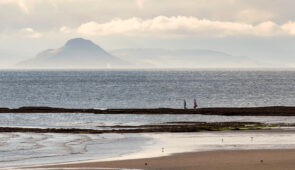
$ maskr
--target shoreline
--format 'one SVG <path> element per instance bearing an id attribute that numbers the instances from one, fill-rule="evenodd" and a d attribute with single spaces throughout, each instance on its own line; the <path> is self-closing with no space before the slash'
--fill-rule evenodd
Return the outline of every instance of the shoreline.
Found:
<path id="1" fill-rule="evenodd" d="M 134 108 L 118 109 L 96 109 L 88 108 L 90 109 L 74 108 L 68 108 L 48 107 L 28 106 L 30 107 L 10 108 L 0 108 L 0 113 L 80 113 L 103 114 L 193 114 L 212 115 L 235 116 L 295 116 L 295 107 L 291 106 L 279 106 L 257 107 L 219 107 L 191 109 L 184 109 L 162 108 L 148 108 L 138 109 Z"/>
<path id="2" fill-rule="evenodd" d="M 167 156 L 148 158 L 133 159 L 110 161 L 95 161 L 89 162 L 71 163 L 67 163 L 54 165 L 40 166 L 30 167 L 28 168 L 43 169 L 50 168 L 57 169 L 61 168 L 74 169 L 81 169 L 85 168 L 89 169 L 94 168 L 117 168 L 121 169 L 125 168 L 132 169 L 186 169 L 190 170 L 197 169 L 207 170 L 218 169 L 230 170 L 239 169 L 243 170 L 258 169 L 268 170 L 277 169 L 294 169 L 295 153 L 295 149 L 260 149 L 256 150 L 224 150 L 210 151 L 194 152 L 178 153 Z"/>

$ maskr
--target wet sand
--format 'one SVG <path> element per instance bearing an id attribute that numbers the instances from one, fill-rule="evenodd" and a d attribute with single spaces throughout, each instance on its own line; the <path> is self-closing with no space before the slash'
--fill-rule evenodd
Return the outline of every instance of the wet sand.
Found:
<path id="1" fill-rule="evenodd" d="M 271 106 L 269 107 L 247 107 L 241 108 L 243 107 L 237 108 L 232 107 L 222 108 L 209 108 L 187 109 L 182 109 L 162 108 L 158 108 L 136 109 L 108 109 L 104 110 L 98 109 L 93 109 L 65 108 L 43 107 L 23 107 L 11 109 L 9 108 L 0 108 L 0 113 L 83 113 L 106 114 L 192 114 L 215 115 L 220 115 L 233 116 L 237 115 L 242 116 L 295 116 L 295 107 L 275 106 Z"/>
<path id="2" fill-rule="evenodd" d="M 295 150 L 243 150 L 221 151 L 196 152 L 192 153 L 188 153 L 176 154 L 169 156 L 153 158 L 139 159 L 117 161 L 99 162 L 80 163 L 59 165 L 49 166 L 45 166 L 41 168 L 51 168 L 60 168 L 87 169 L 104 168 L 108 168 L 151 169 L 175 169 L 194 170 L 198 169 L 203 170 L 269 170 L 291 170 L 295 169 Z"/>

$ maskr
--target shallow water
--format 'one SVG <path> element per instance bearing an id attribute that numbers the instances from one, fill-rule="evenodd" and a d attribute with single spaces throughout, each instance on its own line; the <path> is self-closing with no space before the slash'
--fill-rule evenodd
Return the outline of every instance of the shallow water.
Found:
<path id="1" fill-rule="evenodd" d="M 279 123 L 295 123 L 295 116 L 232 116 L 217 116 L 184 114 L 178 115 L 174 115 L 165 114 L 161 115 L 125 114 L 90 114 L 68 113 L 44 113 L 36 114 L 38 113 L 23 114 L 9 113 L 0 114 L 0 127 L 27 127 L 50 128 L 80 128 L 97 129 L 101 129 L 97 126 L 127 125 L 135 125 L 158 124 L 168 122 L 183 122 L 187 121 L 208 122 L 227 122 L 231 121 L 248 122 Z"/>
<path id="2" fill-rule="evenodd" d="M 11 167 L 28 165 L 32 165 L 56 163 L 91 160 L 104 159 L 132 153 L 139 152 L 149 139 L 141 135 L 125 134 L 101 134 L 97 135 L 83 134 L 82 135 L 76 134 L 46 134 L 24 133 L 0 133 L 0 137 L 1 141 L 0 146 L 0 167 Z M 131 141 L 133 145 L 129 145 Z"/>

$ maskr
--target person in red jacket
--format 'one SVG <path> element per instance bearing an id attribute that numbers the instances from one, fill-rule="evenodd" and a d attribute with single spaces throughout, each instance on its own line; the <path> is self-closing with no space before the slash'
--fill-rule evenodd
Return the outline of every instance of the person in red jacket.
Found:
<path id="1" fill-rule="evenodd" d="M 197 107 L 197 102 L 195 98 L 194 100 L 194 109 L 198 108 Z"/>

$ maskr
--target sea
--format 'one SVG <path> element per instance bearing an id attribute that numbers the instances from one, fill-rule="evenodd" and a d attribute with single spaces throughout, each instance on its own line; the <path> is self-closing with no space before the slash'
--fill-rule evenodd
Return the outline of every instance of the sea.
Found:
<path id="1" fill-rule="evenodd" d="M 118 70 L 49 70 L 45 71 L 35 70 L 1 70 L 0 75 L 0 107 L 16 108 L 26 106 L 43 106 L 73 108 L 94 108 L 98 109 L 117 108 L 183 108 L 183 99 L 189 108 L 193 108 L 193 99 L 196 99 L 199 107 L 246 107 L 269 106 L 295 106 L 295 70 L 262 70 L 258 71 L 248 70 Z M 159 156 L 188 151 L 197 151 L 225 149 L 262 149 L 285 148 L 295 148 L 295 135 L 291 133 L 274 133 L 270 135 L 259 133 L 244 133 L 228 132 L 224 133 L 212 132 L 203 132 L 201 133 L 185 133 L 173 134 L 167 133 L 145 134 L 84 134 L 0 133 L 0 168 L 17 167 L 83 161 L 122 159 Z M 21 114 L 13 113 L 2 113 L 0 117 L 0 127 L 48 128 L 69 128 L 100 129 L 104 126 L 119 125 L 135 125 L 158 124 L 169 122 L 194 121 L 207 122 L 226 122 L 230 121 L 276 123 L 295 123 L 295 117 L 273 116 L 235 116 L 179 115 L 130 115 L 126 114 L 112 115 L 103 114 L 61 113 L 25 113 Z M 165 154 L 161 151 L 165 147 Z"/>
<path id="2" fill-rule="evenodd" d="M 215 71 L 185 70 L 180 71 L 170 70 L 132 70 L 128 71 L 118 70 L 105 71 L 101 70 L 87 71 L 78 71 L 71 70 L 67 71 L 0 71 L 0 107 L 6 107 L 13 108 L 25 106 L 45 106 L 75 108 L 172 108 L 182 108 L 184 98 L 187 102 L 188 107 L 193 107 L 193 99 L 196 98 L 197 102 L 200 107 L 241 107 L 264 106 L 272 106 L 276 105 L 291 106 L 295 105 L 295 71 L 225 71 L 219 70 Z"/>

